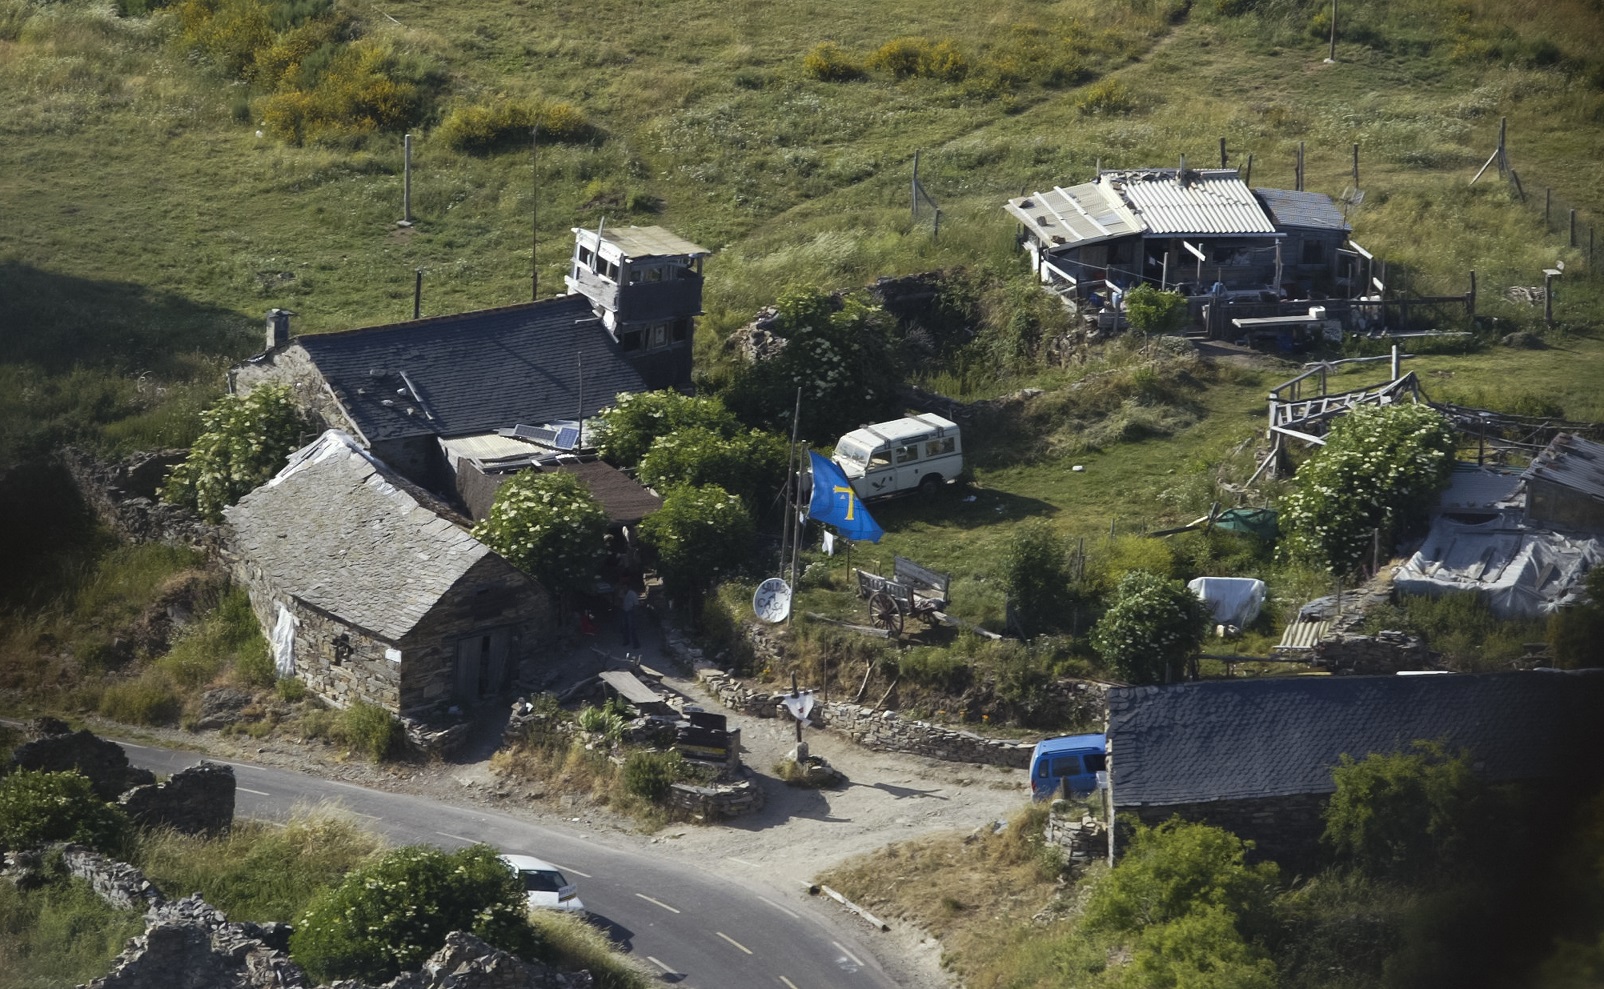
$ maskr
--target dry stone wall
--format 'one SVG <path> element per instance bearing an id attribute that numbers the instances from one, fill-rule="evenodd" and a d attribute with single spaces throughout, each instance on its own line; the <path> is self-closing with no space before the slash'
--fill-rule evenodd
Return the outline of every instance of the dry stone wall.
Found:
<path id="1" fill-rule="evenodd" d="M 61 452 L 60 461 L 73 479 L 83 499 L 101 522 L 125 539 L 134 542 L 157 542 L 211 552 L 219 545 L 219 529 L 185 508 L 159 501 L 159 489 L 171 469 L 188 455 L 186 450 L 165 450 L 136 454 L 117 462 L 103 462 L 78 449 L 68 448 Z"/>
<path id="2" fill-rule="evenodd" d="M 1044 841 L 1063 849 L 1066 859 L 1073 865 L 1084 865 L 1106 859 L 1108 851 L 1108 829 L 1105 823 L 1095 818 L 1067 810 L 1061 810 L 1055 807 L 1049 813 L 1044 829 Z"/>
<path id="3" fill-rule="evenodd" d="M 0 776 L 13 769 L 47 772 L 77 771 L 88 778 L 95 793 L 101 800 L 114 801 L 128 788 L 156 782 L 154 775 L 148 771 L 131 766 L 123 749 L 114 743 L 99 738 L 87 730 L 70 731 L 65 724 L 54 718 L 43 718 L 31 723 L 27 730 L 32 739 L 14 748 L 10 765 L 0 767 Z"/>
<path id="4" fill-rule="evenodd" d="M 122 796 L 120 803 L 134 822 L 146 827 L 168 827 L 185 834 L 217 834 L 227 831 L 232 825 L 236 801 L 236 781 L 232 766 L 204 761 L 198 765 L 174 774 L 165 782 L 135 787 Z"/>

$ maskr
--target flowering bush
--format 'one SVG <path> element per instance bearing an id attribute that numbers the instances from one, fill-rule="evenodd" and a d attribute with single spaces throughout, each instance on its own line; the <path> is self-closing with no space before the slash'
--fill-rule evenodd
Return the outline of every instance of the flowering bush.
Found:
<path id="1" fill-rule="evenodd" d="M 373 864 L 348 874 L 342 883 L 315 898 L 296 922 L 290 946 L 293 957 L 322 983 L 344 978 L 379 983 L 416 968 L 443 945 L 449 932 L 469 931 L 493 945 L 527 958 L 539 945 L 527 921 L 527 901 L 521 882 L 488 845 L 476 845 L 452 852 L 416 846 L 399 848 Z"/>
<path id="2" fill-rule="evenodd" d="M 697 594 L 720 574 L 736 567 L 751 554 L 755 529 L 751 518 L 738 498 L 715 484 L 701 487 L 684 486 L 668 491 L 662 508 L 641 523 L 641 539 L 658 555 L 659 569 L 670 588 Z"/>
<path id="3" fill-rule="evenodd" d="M 1092 646 L 1119 675 L 1133 683 L 1166 683 L 1180 679 L 1187 663 L 1199 653 L 1210 617 L 1202 601 L 1181 582 L 1139 570 L 1128 572 L 1120 583 L 1115 601 L 1092 631 Z"/>
<path id="4" fill-rule="evenodd" d="M 658 437 L 640 462 L 639 475 L 641 481 L 660 491 L 684 485 L 716 485 L 741 498 L 747 506 L 767 504 L 782 487 L 788 458 L 787 442 L 775 434 L 754 430 L 744 434 L 724 435 L 700 427 L 691 427 Z"/>
<path id="5" fill-rule="evenodd" d="M 614 405 L 599 412 L 593 427 L 594 440 L 601 455 L 616 466 L 627 468 L 636 466 L 657 438 L 683 429 L 700 428 L 721 436 L 734 435 L 740 424 L 717 397 L 692 397 L 673 390 L 661 390 L 652 392 L 619 394 Z"/>
<path id="6" fill-rule="evenodd" d="M 572 474 L 524 470 L 500 487 L 489 513 L 474 529 L 472 534 L 516 566 L 542 582 L 548 590 L 583 589 L 595 578 L 603 552 L 608 521 L 605 512 L 581 481 Z"/>
<path id="7" fill-rule="evenodd" d="M 1281 520 L 1291 536 L 1291 549 L 1312 559 L 1339 577 L 1356 574 L 1373 545 L 1373 531 L 1379 529 L 1382 546 L 1390 547 L 1398 536 L 1421 521 L 1451 475 L 1456 439 L 1448 420 L 1425 404 L 1358 407 L 1334 422 L 1324 447 L 1297 470 L 1296 489 L 1281 502 Z"/>
<path id="8" fill-rule="evenodd" d="M 206 431 L 194 443 L 186 460 L 171 472 L 162 491 L 163 500 L 191 507 L 211 521 L 221 521 L 223 508 L 233 504 L 282 468 L 289 454 L 299 447 L 312 426 L 295 402 L 288 386 L 262 386 L 243 396 L 225 396 L 200 416 Z"/>

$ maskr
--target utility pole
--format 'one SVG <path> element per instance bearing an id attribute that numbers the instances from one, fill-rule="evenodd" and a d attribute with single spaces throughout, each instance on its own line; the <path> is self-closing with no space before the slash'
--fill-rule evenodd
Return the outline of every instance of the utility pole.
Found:
<path id="1" fill-rule="evenodd" d="M 1335 62 L 1337 31 L 1337 0 L 1332 0 L 1331 18 L 1330 44 L 1328 57 L 1324 61 L 1329 64 L 1334 64 Z"/>

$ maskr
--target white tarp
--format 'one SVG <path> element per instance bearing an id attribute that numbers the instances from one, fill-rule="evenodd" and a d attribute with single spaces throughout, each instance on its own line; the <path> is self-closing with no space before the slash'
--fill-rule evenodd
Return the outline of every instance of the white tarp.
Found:
<path id="1" fill-rule="evenodd" d="M 1400 593 L 1435 595 L 1456 591 L 1477 591 L 1486 594 L 1493 612 L 1501 617 L 1528 617 L 1549 613 L 1567 604 L 1580 592 L 1582 578 L 1591 567 L 1604 563 L 1604 542 L 1597 538 L 1564 535 L 1550 531 L 1525 528 L 1497 519 L 1481 524 L 1468 524 L 1442 519 L 1435 523 L 1420 549 L 1397 572 L 1394 583 Z"/>
<path id="2" fill-rule="evenodd" d="M 1221 577 L 1200 577 L 1189 582 L 1187 587 L 1209 607 L 1215 624 L 1227 624 L 1244 629 L 1256 619 L 1261 610 L 1265 595 L 1265 585 L 1262 580 L 1251 578 Z"/>
<path id="3" fill-rule="evenodd" d="M 279 678 L 295 676 L 294 644 L 295 631 L 299 621 L 283 603 L 277 603 L 277 618 L 271 639 L 271 644 L 276 671 Z"/>

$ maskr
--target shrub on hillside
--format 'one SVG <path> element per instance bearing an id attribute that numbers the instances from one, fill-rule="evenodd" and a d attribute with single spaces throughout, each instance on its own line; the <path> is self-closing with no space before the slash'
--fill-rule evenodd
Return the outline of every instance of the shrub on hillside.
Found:
<path id="1" fill-rule="evenodd" d="M 789 453 L 787 441 L 776 434 L 753 430 L 746 433 L 724 434 L 692 426 L 657 438 L 639 464 L 639 479 L 659 492 L 686 485 L 697 486 L 716 485 L 741 499 L 745 506 L 767 505 L 783 487 Z"/>
<path id="2" fill-rule="evenodd" d="M 383 761 L 399 753 L 406 741 L 405 731 L 399 720 L 386 709 L 369 703 L 358 701 L 343 710 L 338 719 L 338 731 L 348 745 L 376 762 Z"/>
<path id="3" fill-rule="evenodd" d="M 1415 741 L 1412 752 L 1373 753 L 1358 761 L 1345 753 L 1331 774 L 1336 787 L 1324 812 L 1326 827 L 1322 839 L 1340 861 L 1370 876 L 1412 881 L 1453 876 L 1457 869 L 1472 864 L 1470 849 L 1474 831 L 1485 830 L 1479 807 L 1485 793 L 1466 752 L 1451 753 L 1439 742 Z"/>
<path id="4" fill-rule="evenodd" d="M 222 510 L 268 479 L 285 465 L 287 456 L 299 446 L 310 425 L 287 386 L 273 385 L 258 388 L 244 396 L 226 395 L 201 416 L 205 431 L 194 443 L 185 461 L 174 468 L 161 491 L 164 501 L 187 506 L 211 521 L 222 521 Z"/>
<path id="5" fill-rule="evenodd" d="M 657 438 L 682 429 L 700 428 L 725 436 L 733 436 L 739 429 L 739 422 L 718 397 L 704 396 L 688 396 L 671 389 L 650 392 L 618 394 L 614 405 L 599 411 L 593 427 L 593 435 L 598 451 L 611 463 L 624 469 L 636 466 Z"/>
<path id="6" fill-rule="evenodd" d="M 476 845 L 453 852 L 421 847 L 398 848 L 372 865 L 352 871 L 339 885 L 315 898 L 296 922 L 290 945 L 292 956 L 321 982 L 347 978 L 380 983 L 417 967 L 443 944 L 447 933 L 467 930 L 498 947 L 527 958 L 539 947 L 526 919 L 527 901 L 521 882 L 488 845 Z"/>
<path id="7" fill-rule="evenodd" d="M 88 779 L 76 771 L 48 772 L 17 770 L 0 779 L 0 851 L 29 849 L 54 841 L 78 842 L 105 852 L 119 852 L 129 833 L 130 823 L 122 810 L 101 800 L 94 792 Z"/>
<path id="8" fill-rule="evenodd" d="M 622 769 L 622 781 L 627 792 L 654 803 L 660 803 L 666 798 L 673 783 L 678 780 L 683 770 L 683 760 L 677 751 L 637 751 L 629 755 Z"/>
<path id="9" fill-rule="evenodd" d="M 1131 290 L 1125 297 L 1125 304 L 1129 322 L 1134 329 L 1146 333 L 1172 333 L 1180 329 L 1185 322 L 1188 312 L 1187 299 L 1178 292 L 1162 291 L 1144 283 Z"/>
<path id="10" fill-rule="evenodd" d="M 689 595 L 695 607 L 703 591 L 719 577 L 739 567 L 751 555 L 755 529 L 751 516 L 738 498 L 715 484 L 700 487 L 682 486 L 666 492 L 662 509 L 644 519 L 640 527 L 641 539 L 656 555 L 665 584 L 672 593 Z"/>
<path id="11" fill-rule="evenodd" d="M 1003 558 L 1003 581 L 1010 601 L 1026 625 L 1028 634 L 1037 634 L 1045 630 L 1058 627 L 1068 615 L 1069 585 L 1068 548 L 1064 541 L 1045 520 L 1030 520 L 1015 528 L 1009 539 Z"/>
<path id="12" fill-rule="evenodd" d="M 1092 631 L 1092 645 L 1113 670 L 1133 684 L 1170 683 L 1182 679 L 1200 651 L 1209 620 L 1209 612 L 1201 600 L 1181 583 L 1141 570 L 1129 572 L 1120 582 L 1115 601 Z"/>
<path id="13" fill-rule="evenodd" d="M 810 77 L 817 80 L 829 82 L 839 82 L 855 80 L 863 77 L 864 73 L 862 69 L 836 42 L 827 41 L 815 46 L 803 59 L 803 70 Z"/>
<path id="14" fill-rule="evenodd" d="M 112 720 L 128 724 L 153 726 L 170 725 L 177 721 L 182 709 L 182 701 L 168 676 L 159 669 L 147 669 L 139 678 L 111 683 L 101 694 L 97 707 L 100 714 Z"/>
<path id="15" fill-rule="evenodd" d="M 934 42 L 924 37 L 910 36 L 897 38 L 887 42 L 869 56 L 865 63 L 870 69 L 888 74 L 897 79 L 923 77 L 952 82 L 960 82 L 969 71 L 969 62 L 949 38 Z"/>
<path id="16" fill-rule="evenodd" d="M 302 78 L 263 99 L 260 113 L 269 131 L 281 139 L 296 145 L 345 134 L 362 134 L 385 130 L 399 130 L 420 118 L 428 100 L 424 84 L 403 71 L 402 59 L 385 43 L 361 39 L 332 51 L 323 70 L 313 79 Z"/>
<path id="17" fill-rule="evenodd" d="M 593 131 L 582 110 L 570 103 L 559 101 L 501 99 L 489 104 L 460 105 L 447 113 L 436 133 L 453 150 L 471 154 L 484 154 L 514 146 L 525 147 L 529 144 L 532 129 L 537 127 L 540 142 L 572 142 L 585 140 Z"/>
<path id="18" fill-rule="evenodd" d="M 1118 80 L 1105 78 L 1086 89 L 1076 101 L 1075 106 L 1082 114 L 1111 116 L 1127 114 L 1136 109 L 1136 100 L 1127 87 Z"/>

